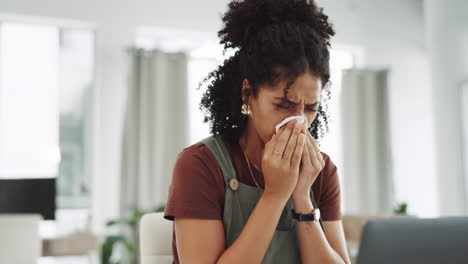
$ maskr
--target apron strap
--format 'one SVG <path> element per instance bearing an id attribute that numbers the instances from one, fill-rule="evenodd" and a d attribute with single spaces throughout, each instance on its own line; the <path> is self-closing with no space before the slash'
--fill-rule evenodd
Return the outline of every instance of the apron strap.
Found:
<path id="1" fill-rule="evenodd" d="M 234 168 L 228 151 L 220 135 L 216 134 L 208 137 L 200 141 L 207 146 L 217 160 L 220 167 L 226 184 L 228 184 L 230 179 L 236 179 L 236 172 Z"/>

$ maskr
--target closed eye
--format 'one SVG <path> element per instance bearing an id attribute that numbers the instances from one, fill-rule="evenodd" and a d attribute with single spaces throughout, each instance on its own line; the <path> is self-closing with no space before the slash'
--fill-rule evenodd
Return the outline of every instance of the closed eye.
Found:
<path id="1" fill-rule="evenodd" d="M 285 109 L 290 109 L 294 107 L 288 106 L 286 106 L 282 104 L 275 104 L 278 108 Z M 313 112 L 317 112 L 317 109 L 309 108 L 307 108 L 306 111 Z"/>

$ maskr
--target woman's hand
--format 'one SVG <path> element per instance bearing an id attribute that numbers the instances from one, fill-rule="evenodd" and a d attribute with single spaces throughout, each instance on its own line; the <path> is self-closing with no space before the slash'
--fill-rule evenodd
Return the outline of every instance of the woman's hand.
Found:
<path id="1" fill-rule="evenodd" d="M 301 162 L 301 166 L 296 186 L 291 196 L 291 197 L 294 202 L 299 201 L 310 201 L 310 192 L 312 185 L 315 181 L 318 175 L 325 165 L 325 162 L 317 144 L 315 140 L 306 128 L 306 124 L 303 124 L 301 132 L 305 133 L 307 139 L 305 143 L 304 150 L 302 153 Z"/>
<path id="2" fill-rule="evenodd" d="M 303 126 L 300 124 L 296 126 L 296 120 L 292 120 L 286 125 L 282 126 L 278 133 L 274 134 L 270 141 L 266 143 L 264 153 L 262 159 L 262 169 L 264 174 L 265 188 L 265 192 L 271 194 L 280 199 L 287 200 L 291 195 L 296 185 L 298 178 L 300 161 L 303 154 L 303 150 L 305 147 L 306 136 L 301 132 Z"/>

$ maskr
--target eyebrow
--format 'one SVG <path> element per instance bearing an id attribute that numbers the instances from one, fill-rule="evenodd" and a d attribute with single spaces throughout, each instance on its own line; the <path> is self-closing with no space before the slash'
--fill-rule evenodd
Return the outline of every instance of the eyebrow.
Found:
<path id="1" fill-rule="evenodd" d="M 299 104 L 298 103 L 291 101 L 285 97 L 275 97 L 273 98 L 278 99 L 285 102 L 295 105 Z M 315 102 L 314 102 L 310 104 L 305 104 L 308 106 L 315 106 L 319 104 L 321 102 L 317 101 Z"/>

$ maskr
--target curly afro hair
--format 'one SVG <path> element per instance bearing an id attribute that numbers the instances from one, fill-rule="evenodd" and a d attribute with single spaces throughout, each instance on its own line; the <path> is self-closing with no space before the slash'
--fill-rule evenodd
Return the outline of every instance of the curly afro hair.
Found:
<path id="1" fill-rule="evenodd" d="M 252 95 L 256 98 L 261 84 L 277 85 L 280 77 L 288 81 L 284 91 L 286 97 L 288 88 L 300 74 L 304 73 L 308 69 L 321 78 L 323 86 L 321 92 L 325 92 L 326 96 L 321 96 L 322 101 L 319 106 L 317 116 L 308 130 L 318 143 L 323 136 L 328 132 L 328 119 L 327 102 L 330 97 L 329 85 L 330 73 L 329 63 L 330 55 L 328 48 L 330 44 L 329 39 L 336 33 L 328 21 L 328 16 L 323 13 L 323 8 L 319 8 L 313 0 L 248 0 L 240 1 L 234 0 L 228 4 L 228 9 L 222 18 L 224 26 L 218 33 L 220 44 L 224 45 L 223 55 L 229 49 L 233 49 L 234 55 L 228 58 L 215 70 L 211 72 L 199 83 L 198 90 L 204 82 L 209 82 L 207 89 L 201 99 L 200 110 L 204 111 L 204 122 L 211 122 L 210 127 L 211 134 L 220 134 L 227 140 L 233 143 L 238 141 L 247 122 L 247 117 L 240 112 L 242 103 L 242 82 L 244 78 L 248 79 L 252 89 Z"/>

